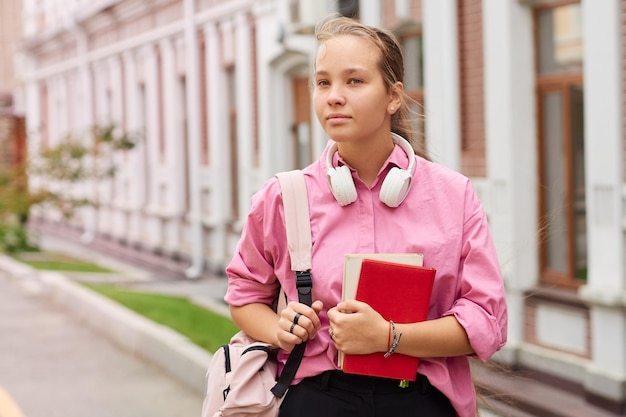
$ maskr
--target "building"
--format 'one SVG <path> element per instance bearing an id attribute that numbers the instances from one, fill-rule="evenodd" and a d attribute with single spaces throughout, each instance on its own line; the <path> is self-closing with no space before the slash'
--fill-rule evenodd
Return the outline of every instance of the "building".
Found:
<path id="1" fill-rule="evenodd" d="M 26 146 L 25 123 L 20 91 L 20 83 L 15 70 L 20 61 L 17 54 L 22 37 L 21 0 L 0 2 L 0 176 L 3 187 L 0 191 L 1 198 L 6 199 L 13 197 L 15 192 L 22 192 L 26 184 L 26 178 L 23 174 L 23 164 L 26 159 Z M 3 226 L 12 221 L 6 218 L 6 212 L 11 210 L 15 206 L 12 201 L 1 205 L 0 214 L 3 218 Z"/>
<path id="2" fill-rule="evenodd" d="M 120 256 L 185 265 L 187 276 L 197 277 L 205 271 L 220 271 L 228 260 L 241 231 L 251 194 L 275 172 L 306 165 L 320 153 L 326 139 L 312 116 L 307 89 L 315 43 L 310 33 L 316 21 L 335 10 L 393 30 L 403 42 L 407 59 L 407 88 L 423 105 L 425 138 L 434 160 L 461 171 L 472 179 L 487 209 L 502 264 L 510 308 L 509 343 L 497 358 L 513 368 L 529 370 L 579 398 L 583 405 L 624 416 L 626 404 L 626 137 L 623 123 L 625 92 L 625 0 L 355 0 L 351 1 L 277 0 L 72 0 L 25 0 L 22 79 L 31 153 L 58 140 L 68 132 L 83 132 L 94 124 L 115 123 L 123 130 L 142 132 L 141 145 L 119 158 L 120 172 L 116 179 L 70 191 L 102 202 L 98 208 L 86 209 L 70 222 L 63 222 L 51 213 L 38 213 L 41 228 L 80 235 L 83 241 Z M 539 410 L 526 403 L 526 411 L 552 416 L 549 403 Z"/>

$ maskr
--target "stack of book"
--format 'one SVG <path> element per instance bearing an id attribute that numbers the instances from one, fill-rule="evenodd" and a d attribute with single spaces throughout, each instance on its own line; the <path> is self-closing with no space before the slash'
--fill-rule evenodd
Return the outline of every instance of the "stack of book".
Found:
<path id="1" fill-rule="evenodd" d="M 347 254 L 345 258 L 344 268 L 343 299 L 354 299 L 367 303 L 387 320 L 392 320 L 395 324 L 412 323 L 426 320 L 436 271 L 432 268 L 423 267 L 423 256 L 419 254 Z M 346 354 L 339 352 L 338 361 L 339 367 L 347 373 L 375 376 L 403 380 L 415 381 L 419 362 L 419 358 L 396 353 L 386 358 L 380 353 L 361 355 Z"/>

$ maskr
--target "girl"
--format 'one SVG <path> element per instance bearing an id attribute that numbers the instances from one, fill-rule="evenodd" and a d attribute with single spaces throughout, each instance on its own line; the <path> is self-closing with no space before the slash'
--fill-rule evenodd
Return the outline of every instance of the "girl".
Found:
<path id="1" fill-rule="evenodd" d="M 406 140 L 411 140 L 409 100 L 403 89 L 403 55 L 393 35 L 347 18 L 334 17 L 318 25 L 313 100 L 318 120 L 330 139 L 320 159 L 304 169 L 309 200 L 313 246 L 312 250 L 313 306 L 299 304 L 287 248 L 281 195 L 277 179 L 270 179 L 255 196 L 237 250 L 227 269 L 229 285 L 225 298 L 236 324 L 252 337 L 279 346 L 279 362 L 283 363 L 295 345 L 307 341 L 306 352 L 293 384 L 281 406 L 280 417 L 383 416 L 476 416 L 476 397 L 467 357 L 473 355 L 485 361 L 506 343 L 507 312 L 503 284 L 485 213 L 468 178 L 427 160 L 421 149 L 415 154 Z M 425 265 L 437 270 L 427 321 L 394 325 L 400 340 L 389 335 L 390 323 L 367 304 L 353 300 L 341 302 L 344 253 L 422 253 Z M 348 354 L 399 353 L 420 358 L 416 381 L 403 389 L 396 380 L 347 374 L 337 368 L 338 350 Z M 288 307 L 278 314 L 270 308 L 282 286 L 290 299 Z M 388 347 L 398 341 L 393 352 Z"/>

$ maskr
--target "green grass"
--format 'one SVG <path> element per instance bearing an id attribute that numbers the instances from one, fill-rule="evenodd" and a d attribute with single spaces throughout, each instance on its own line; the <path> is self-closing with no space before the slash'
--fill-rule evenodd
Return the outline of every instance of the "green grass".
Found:
<path id="1" fill-rule="evenodd" d="M 49 270 L 75 272 L 102 273 L 110 273 L 114 271 L 91 262 L 81 260 L 69 257 L 65 255 L 47 252 L 36 252 L 32 253 L 22 253 L 14 255 L 15 259 L 32 267 L 38 270 Z"/>
<path id="2" fill-rule="evenodd" d="M 140 292 L 118 288 L 112 285 L 84 283 L 85 286 L 119 303 L 145 317 L 160 324 L 167 326 L 190 339 L 194 343 L 213 354 L 222 344 L 228 343 L 230 339 L 238 330 L 234 323 L 229 319 L 198 306 L 192 303 L 183 297 L 170 296 L 158 294 Z"/>

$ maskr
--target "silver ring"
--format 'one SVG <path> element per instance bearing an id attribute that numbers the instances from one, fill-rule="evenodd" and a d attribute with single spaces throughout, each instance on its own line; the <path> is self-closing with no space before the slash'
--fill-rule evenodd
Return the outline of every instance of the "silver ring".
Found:
<path id="1" fill-rule="evenodd" d="M 293 320 L 293 323 L 297 325 L 299 320 L 299 318 L 303 315 L 300 313 L 296 313 Z"/>
<path id="2" fill-rule="evenodd" d="M 290 326 L 289 332 L 293 334 L 293 331 L 296 325 L 296 323 L 292 323 L 291 328 Z"/>

